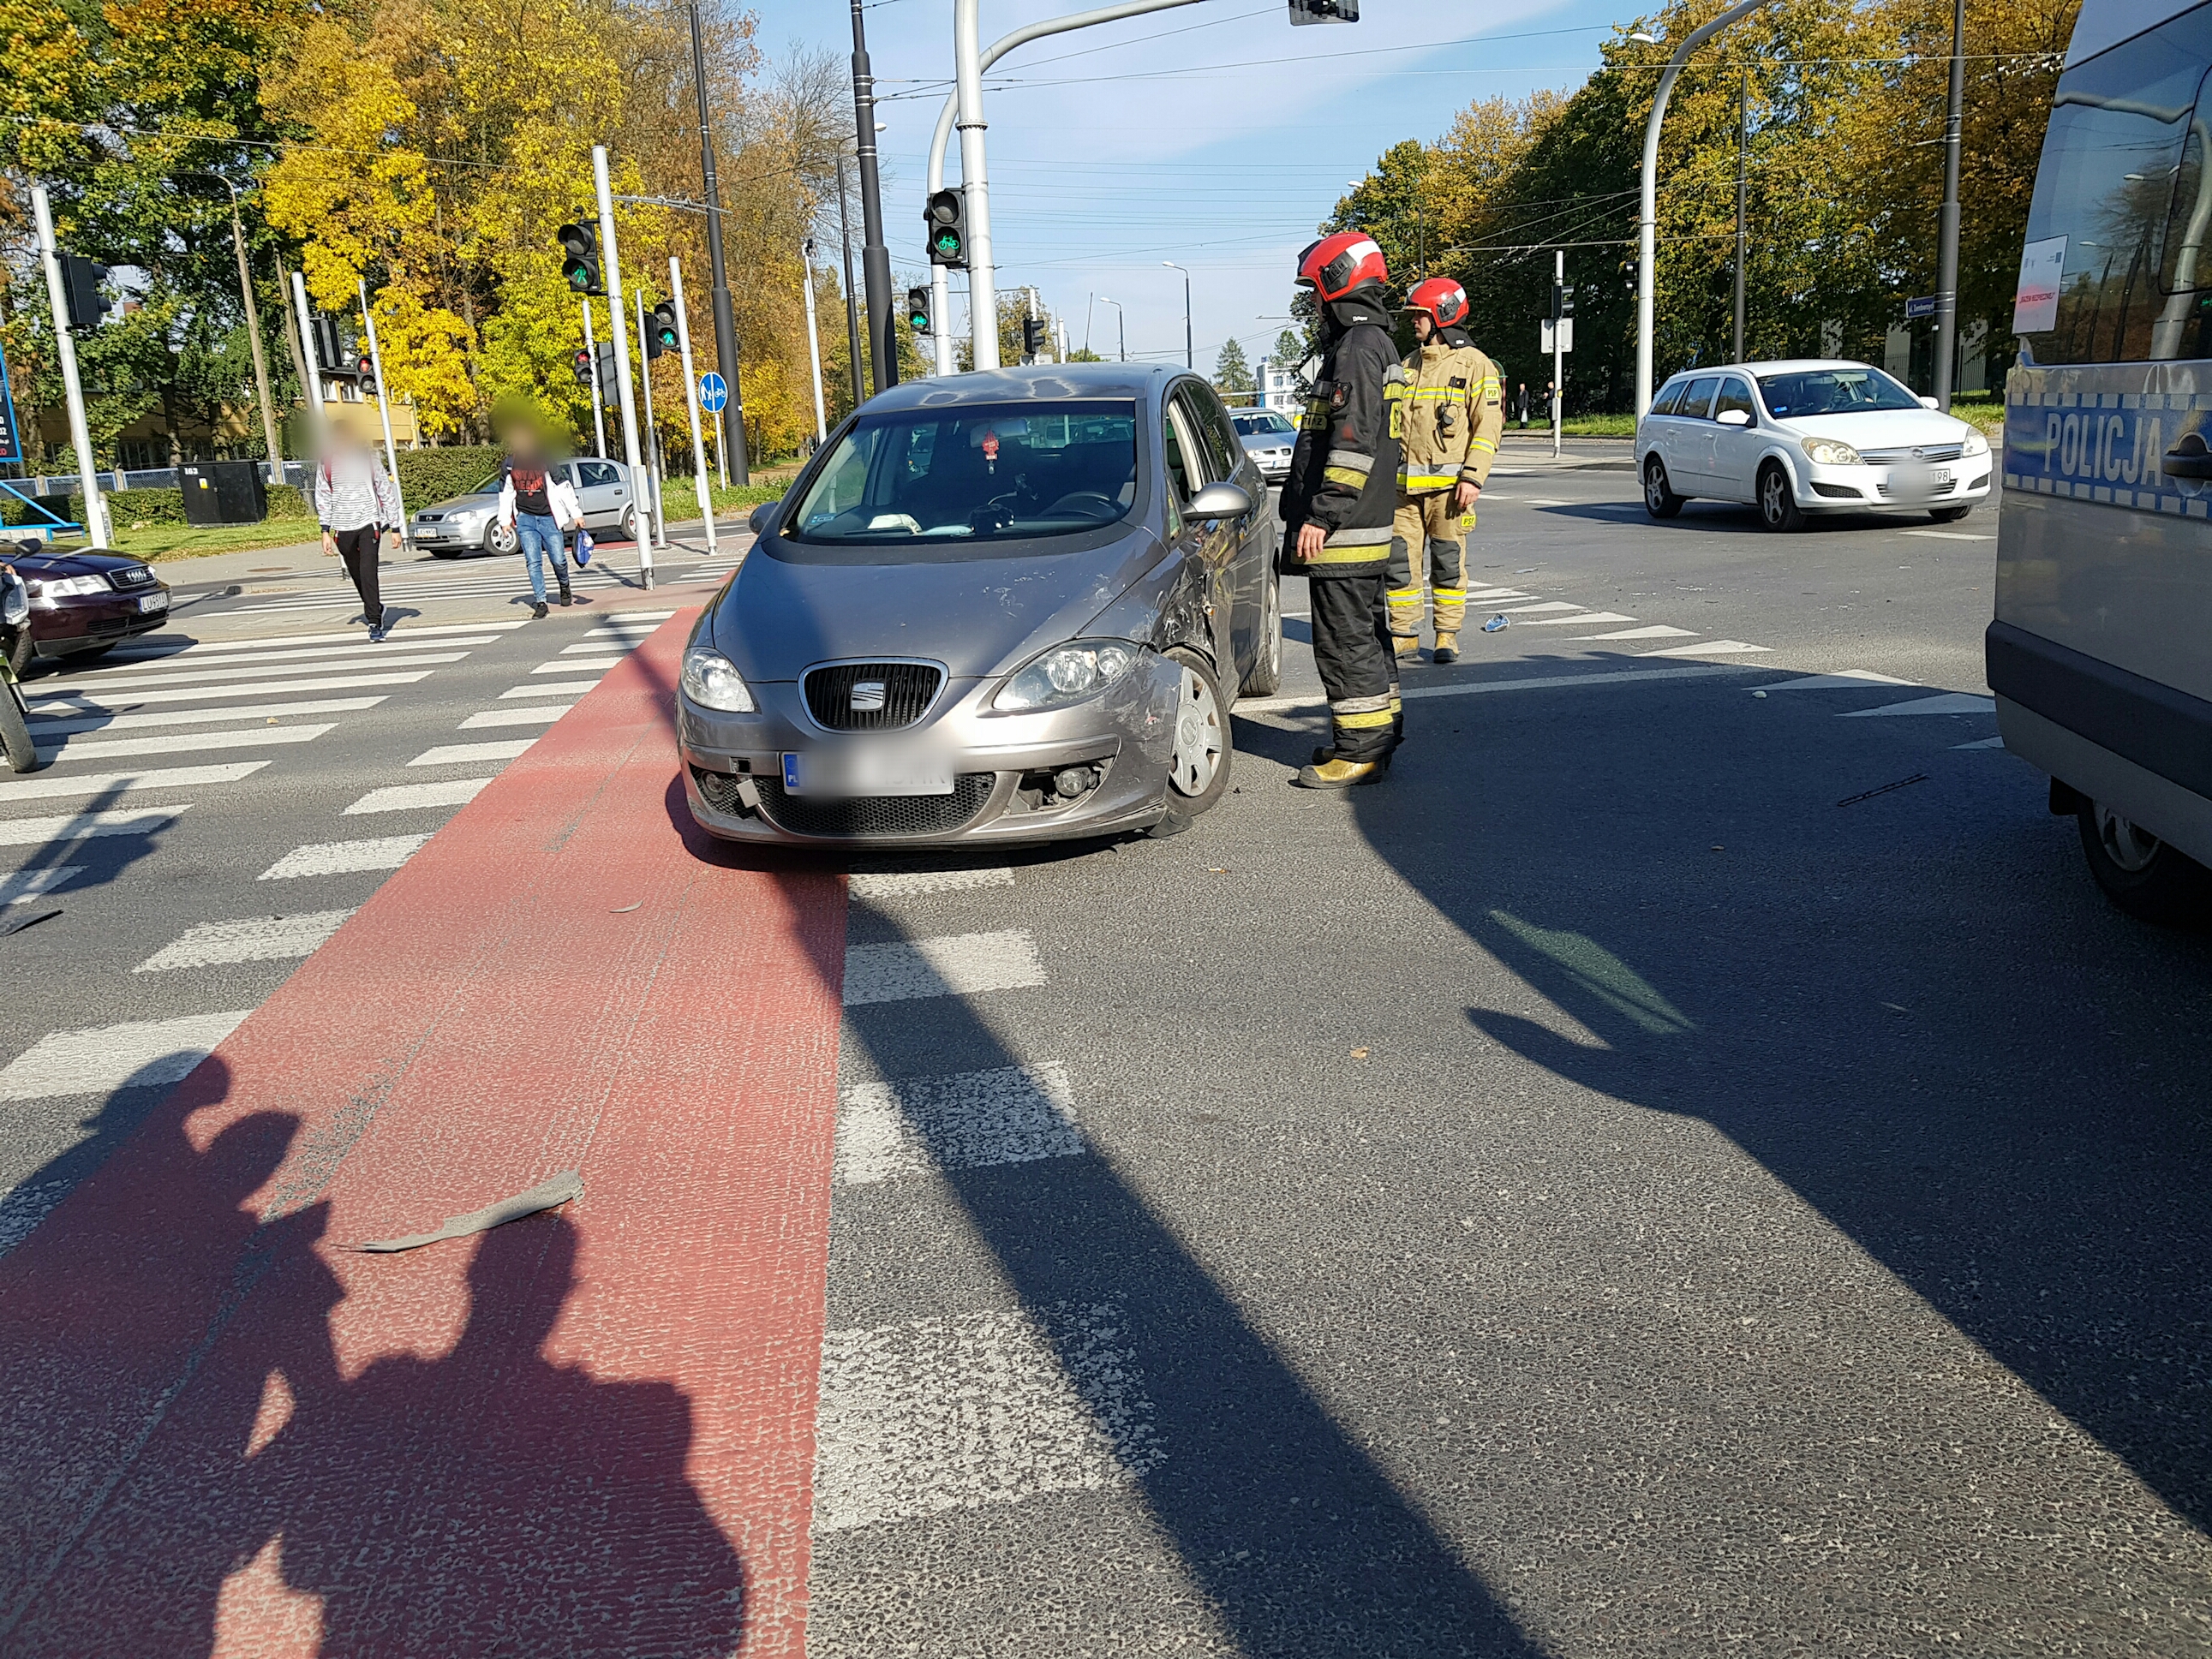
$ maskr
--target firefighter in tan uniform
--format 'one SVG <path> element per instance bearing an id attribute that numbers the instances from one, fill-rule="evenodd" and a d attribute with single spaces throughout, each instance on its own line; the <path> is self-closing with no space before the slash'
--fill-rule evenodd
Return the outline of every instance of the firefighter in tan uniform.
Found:
<path id="1" fill-rule="evenodd" d="M 1457 659 L 1456 638 L 1463 627 L 1468 584 L 1465 538 L 1475 524 L 1474 504 L 1487 478 L 1505 424 L 1499 370 L 1460 327 L 1468 306 L 1462 287 L 1449 278 L 1431 278 L 1417 284 L 1407 297 L 1418 344 L 1393 378 L 1391 422 L 1403 446 L 1386 590 L 1389 629 L 1395 653 L 1402 658 L 1416 652 L 1424 609 L 1424 574 L 1433 594 L 1434 660 L 1441 664 Z"/>

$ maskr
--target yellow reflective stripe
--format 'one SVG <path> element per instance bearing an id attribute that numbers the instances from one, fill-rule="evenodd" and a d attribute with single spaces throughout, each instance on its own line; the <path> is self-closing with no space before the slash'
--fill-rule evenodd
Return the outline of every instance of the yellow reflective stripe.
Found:
<path id="1" fill-rule="evenodd" d="M 1418 600 L 1423 591 L 1419 586 L 1389 591 L 1387 597 L 1389 602 L 1393 604 Z"/>
<path id="2" fill-rule="evenodd" d="M 1481 437 L 1476 437 L 1470 440 L 1469 449 L 1478 449 L 1489 453 L 1494 453 L 1497 449 L 1497 441 Z"/>
<path id="3" fill-rule="evenodd" d="M 1351 714 L 1337 713 L 1334 717 L 1336 726 L 1348 730 L 1370 729 L 1388 726 L 1394 724 L 1395 717 L 1388 708 L 1373 712 Z"/>
<path id="4" fill-rule="evenodd" d="M 1324 467 L 1324 481 L 1357 490 L 1364 489 L 1369 480 L 1367 473 L 1340 466 L 1331 465 Z"/>
<path id="5" fill-rule="evenodd" d="M 1457 474 L 1401 473 L 1399 478 L 1400 489 L 1410 490 L 1435 490 L 1451 487 L 1458 482 Z"/>
<path id="6" fill-rule="evenodd" d="M 1310 564 L 1346 564 L 1379 562 L 1388 558 L 1388 549 L 1384 544 L 1370 543 L 1346 545 L 1326 544 L 1319 556 L 1304 562 Z"/>

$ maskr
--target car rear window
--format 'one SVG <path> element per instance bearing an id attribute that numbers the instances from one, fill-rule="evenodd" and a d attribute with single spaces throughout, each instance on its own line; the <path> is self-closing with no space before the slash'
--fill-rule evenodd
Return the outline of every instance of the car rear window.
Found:
<path id="1" fill-rule="evenodd" d="M 1683 393 L 1689 383 L 1679 380 L 1670 383 L 1663 388 L 1651 407 L 1650 413 L 1660 415 L 1672 415 L 1676 413 Z"/>
<path id="2" fill-rule="evenodd" d="M 1688 383 L 1680 404 L 1674 412 L 1685 416 L 1704 418 L 1711 413 L 1712 402 L 1719 384 L 1719 376 L 1702 376 Z"/>

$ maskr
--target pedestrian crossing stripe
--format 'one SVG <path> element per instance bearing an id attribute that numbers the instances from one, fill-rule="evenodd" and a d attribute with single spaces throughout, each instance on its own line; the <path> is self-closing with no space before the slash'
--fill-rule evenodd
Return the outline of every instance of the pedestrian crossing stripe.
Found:
<path id="1" fill-rule="evenodd" d="M 1030 933 L 1024 930 L 1006 930 L 853 947 L 846 952 L 842 1000 L 847 1006 L 1031 987 L 1046 983 L 1047 977 Z"/>
<path id="2" fill-rule="evenodd" d="M 410 767 L 436 766 L 512 760 L 527 750 L 537 739 L 533 738 L 518 740 L 438 745 L 420 754 L 408 763 Z"/>
<path id="3" fill-rule="evenodd" d="M 554 702 L 520 708 L 480 711 L 463 719 L 457 729 L 468 730 L 550 724 L 563 716 L 574 704 Z"/>
<path id="4" fill-rule="evenodd" d="M 368 792 L 344 809 L 344 815 L 374 814 L 464 805 L 493 781 L 488 777 L 442 781 L 432 783 L 386 787 Z"/>
<path id="5" fill-rule="evenodd" d="M 146 644 L 132 651 L 113 653 L 102 660 L 108 664 L 215 653 L 318 645 L 360 649 L 374 649 L 358 629 L 341 631 L 227 640 L 192 641 L 180 649 L 170 651 L 150 649 Z M 526 618 L 464 623 L 406 626 L 404 637 L 436 638 L 451 642 L 454 635 L 496 635 L 529 625 Z"/>
<path id="6" fill-rule="evenodd" d="M 277 726 L 231 732 L 196 732 L 89 741 L 72 737 L 58 744 L 38 746 L 41 757 L 54 761 L 110 759 L 130 756 L 203 752 L 219 750 L 302 744 L 316 740 L 335 728 L 332 723 L 289 726 Z"/>
<path id="7" fill-rule="evenodd" d="M 305 957 L 320 946 L 353 912 L 349 908 L 284 916 L 261 917 L 200 923 L 137 966 L 136 973 L 161 972 Z"/>
<path id="8" fill-rule="evenodd" d="M 117 795 L 143 790 L 238 782 L 270 764 L 269 760 L 260 759 L 245 763 L 61 776 L 48 772 L 0 780 L 0 807 L 16 800 L 58 798 L 72 795 Z"/>
<path id="9" fill-rule="evenodd" d="M 190 802 L 151 808 L 108 810 L 69 815 L 0 820 L 0 846 L 46 846 L 82 838 L 152 834 L 167 828 L 192 806 Z"/>
<path id="10" fill-rule="evenodd" d="M 398 868 L 431 837 L 426 833 L 303 845 L 289 853 L 260 875 L 259 880 L 290 879 Z"/>
<path id="11" fill-rule="evenodd" d="M 501 700 L 508 700 L 578 695 L 590 690 L 599 684 L 597 678 L 590 679 L 554 682 L 515 686 L 500 694 Z M 563 669 L 573 670 L 575 665 L 560 665 Z"/>
<path id="12" fill-rule="evenodd" d="M 835 1139 L 834 1179 L 841 1185 L 877 1184 L 931 1170 L 984 1167 L 1081 1155 L 1086 1149 L 1076 1124 L 1073 1091 L 1064 1066 L 1054 1061 L 942 1077 L 858 1084 L 842 1090 Z"/>
<path id="13" fill-rule="evenodd" d="M 109 732 L 204 724 L 233 720 L 268 720 L 312 714 L 359 712 L 376 706 L 385 700 L 382 695 L 365 697 L 252 703 L 199 709 L 144 714 L 118 714 L 100 709 L 70 716 L 33 714 L 27 722 L 34 738 L 50 734 L 63 735 L 96 731 Z"/>
<path id="14" fill-rule="evenodd" d="M 0 1101 L 25 1101 L 64 1097 L 110 1094 L 121 1089 L 165 1086 L 184 1079 L 249 1015 L 250 1010 L 237 1010 L 51 1033 L 0 1070 Z"/>
<path id="15" fill-rule="evenodd" d="M 286 679 L 245 684 L 227 683 L 197 686 L 174 686 L 134 691 L 102 700 L 81 692 L 58 696 L 36 689 L 25 692 L 34 715 L 46 708 L 77 709 L 107 707 L 117 711 L 133 710 L 150 704 L 184 702 L 214 696 L 236 697 L 301 691 L 319 691 L 416 684 L 431 677 L 432 669 L 394 672 L 337 676 L 317 679 Z"/>
<path id="16" fill-rule="evenodd" d="M 111 673 L 119 667 L 159 668 L 175 663 L 188 672 L 200 668 L 228 666 L 248 661 L 292 663 L 320 660 L 355 661 L 371 657 L 387 657 L 412 648 L 411 641 L 404 640 L 397 644 L 373 644 L 361 637 L 345 644 L 327 644 L 269 649 L 256 646 L 222 647 L 192 647 L 182 651 L 127 659 L 123 664 L 101 664 L 101 672 Z M 500 635 L 481 632 L 425 641 L 434 648 L 442 650 L 499 643 Z"/>

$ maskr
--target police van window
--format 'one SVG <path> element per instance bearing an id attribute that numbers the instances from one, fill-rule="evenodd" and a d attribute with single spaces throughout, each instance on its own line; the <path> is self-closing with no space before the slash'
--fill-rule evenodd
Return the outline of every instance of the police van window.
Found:
<path id="1" fill-rule="evenodd" d="M 1710 415 L 1713 400 L 1719 384 L 1719 376 L 1704 376 L 1689 382 L 1674 413 L 1692 418 L 1705 418 Z"/>
<path id="2" fill-rule="evenodd" d="M 2207 4 L 2074 66 L 2059 81 L 2031 206 L 2015 327 L 2038 362 L 2047 363 L 2132 362 L 2207 355 L 2206 321 L 2212 319 L 2212 264 L 2204 249 L 2212 230 L 2212 173 L 2207 167 L 2206 71 L 2212 64 L 2212 6 Z"/>
<path id="3" fill-rule="evenodd" d="M 1683 393 L 1688 383 L 1685 380 L 1675 380 L 1664 386 L 1652 405 L 1650 412 L 1656 415 L 1672 415 L 1676 413 Z"/>
<path id="4" fill-rule="evenodd" d="M 1741 379 L 1731 376 L 1723 382 L 1714 413 L 1715 418 L 1732 410 L 1741 411 L 1756 421 L 1756 414 L 1748 387 Z"/>

